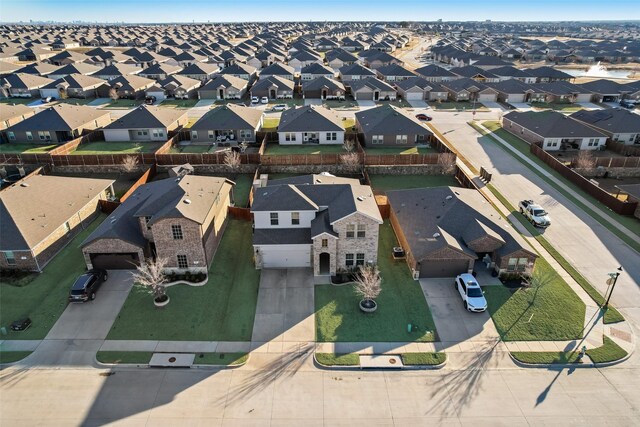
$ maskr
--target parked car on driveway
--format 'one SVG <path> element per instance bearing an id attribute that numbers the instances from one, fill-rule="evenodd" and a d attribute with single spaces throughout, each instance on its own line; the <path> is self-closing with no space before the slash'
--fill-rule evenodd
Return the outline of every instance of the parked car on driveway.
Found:
<path id="1" fill-rule="evenodd" d="M 467 310 L 471 312 L 484 312 L 487 308 L 487 302 L 484 296 L 484 293 L 473 275 L 465 272 L 464 274 L 458 275 L 455 280 L 455 286 L 459 293 L 463 301 L 464 307 Z"/>
<path id="2" fill-rule="evenodd" d="M 549 217 L 545 210 L 540 206 L 534 203 L 533 200 L 524 200 L 519 203 L 519 210 L 534 226 L 538 227 L 545 228 L 551 225 L 551 222 Z"/>
<path id="3" fill-rule="evenodd" d="M 84 273 L 76 279 L 70 291 L 69 298 L 69 302 L 84 302 L 95 299 L 96 293 L 102 283 L 108 279 L 107 271 L 102 269 L 93 269 Z"/>
<path id="4" fill-rule="evenodd" d="M 285 104 L 277 104 L 272 107 L 272 111 L 284 111 L 287 109 L 287 105 Z"/>
<path id="5" fill-rule="evenodd" d="M 620 101 L 620 106 L 629 109 L 635 109 L 636 105 L 635 102 L 628 100 L 624 100 Z"/>
<path id="6" fill-rule="evenodd" d="M 259 102 L 259 98 L 254 96 L 254 97 L 251 98 L 251 103 L 254 104 L 258 104 Z"/>
<path id="7" fill-rule="evenodd" d="M 418 120 L 423 121 L 427 121 L 427 122 L 432 120 L 432 117 L 429 116 L 425 114 L 421 113 L 415 116 Z"/>
<path id="8" fill-rule="evenodd" d="M 263 104 L 268 104 L 269 100 L 268 101 L 268 97 L 262 97 L 260 101 L 262 105 Z"/>

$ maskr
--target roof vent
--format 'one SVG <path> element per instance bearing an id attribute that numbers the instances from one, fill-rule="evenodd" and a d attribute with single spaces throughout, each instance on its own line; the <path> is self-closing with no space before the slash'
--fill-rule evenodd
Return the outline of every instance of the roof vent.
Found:
<path id="1" fill-rule="evenodd" d="M 441 236 L 441 234 L 437 232 L 433 234 L 433 238 L 437 238 Z"/>
<path id="2" fill-rule="evenodd" d="M 362 201 L 366 200 L 365 199 L 363 196 L 359 196 L 358 195 L 357 200 Z"/>
<path id="3" fill-rule="evenodd" d="M 191 200 L 189 199 L 185 199 L 182 201 L 186 204 L 191 204 Z"/>
<path id="4" fill-rule="evenodd" d="M 450 195 L 446 197 L 446 199 L 447 201 L 452 199 L 454 197 Z"/>
<path id="5" fill-rule="evenodd" d="M 22 187 L 29 187 L 29 184 L 27 182 L 23 182 L 19 185 Z"/>

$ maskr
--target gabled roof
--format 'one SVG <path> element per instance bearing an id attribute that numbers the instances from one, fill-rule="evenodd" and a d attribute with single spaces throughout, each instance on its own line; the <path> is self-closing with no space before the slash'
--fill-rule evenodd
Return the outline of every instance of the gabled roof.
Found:
<path id="1" fill-rule="evenodd" d="M 144 75 L 172 74 L 184 69 L 180 66 L 163 63 L 159 64 L 155 64 L 143 69 L 139 74 Z"/>
<path id="2" fill-rule="evenodd" d="M 79 74 L 90 75 L 97 72 L 102 69 L 99 67 L 84 63 L 76 63 L 68 64 L 61 67 L 50 73 L 52 75 L 75 74 Z"/>
<path id="3" fill-rule="evenodd" d="M 122 75 L 108 82 L 113 87 L 119 86 L 122 89 L 126 90 L 135 91 L 148 87 L 155 82 L 154 80 L 139 76 L 130 74 L 131 75 Z"/>
<path id="4" fill-rule="evenodd" d="M 240 63 L 236 63 L 222 69 L 218 74 L 227 75 L 245 75 L 243 74 L 251 75 L 256 73 L 257 69 L 251 65 Z"/>
<path id="5" fill-rule="evenodd" d="M 311 106 L 295 107 L 291 108 L 282 112 L 280 122 L 278 126 L 278 132 L 293 132 L 316 131 L 344 131 L 342 121 L 338 115 L 333 111 L 321 106 Z"/>
<path id="6" fill-rule="evenodd" d="M 589 92 L 601 94 L 619 94 L 626 91 L 625 86 L 617 82 L 611 80 L 603 79 L 600 79 L 577 85 L 584 88 Z"/>
<path id="7" fill-rule="evenodd" d="M 228 88 L 231 87 L 238 89 L 244 88 L 248 85 L 248 81 L 244 79 L 237 77 L 233 75 L 219 75 L 210 80 L 203 86 L 199 89 L 200 91 L 209 90 L 214 90 L 220 87 Z"/>
<path id="8" fill-rule="evenodd" d="M 628 110 L 615 108 L 617 109 L 591 110 L 582 109 L 570 115 L 571 118 L 592 126 L 609 133 L 640 133 L 640 115 L 634 113 Z"/>
<path id="9" fill-rule="evenodd" d="M 293 90 L 295 86 L 294 81 L 274 75 L 259 79 L 252 87 L 251 90 L 265 90 L 269 89 L 273 85 L 277 86 L 277 90 Z"/>
<path id="10" fill-rule="evenodd" d="M 543 78 L 566 79 L 572 79 L 573 76 L 561 71 L 551 67 L 545 66 L 542 67 L 526 69 L 525 71 L 531 75 L 538 78 Z"/>
<path id="11" fill-rule="evenodd" d="M 397 64 L 393 63 L 391 64 L 382 66 L 376 69 L 376 72 L 384 76 L 393 76 L 412 77 L 416 75 L 409 70 Z"/>
<path id="12" fill-rule="evenodd" d="M 26 119 L 21 122 L 14 125 L 7 129 L 9 131 L 69 131 L 83 127 L 85 125 L 105 116 L 109 116 L 109 112 L 86 106 L 60 103 L 45 109 L 33 116 Z"/>
<path id="13" fill-rule="evenodd" d="M 432 64 L 416 69 L 415 73 L 425 77 L 454 77 L 457 75 L 449 71 L 444 68 L 437 65 Z"/>
<path id="14" fill-rule="evenodd" d="M 305 66 L 301 70 L 301 74 L 328 74 L 333 75 L 335 70 L 325 65 L 315 62 Z"/>
<path id="15" fill-rule="evenodd" d="M 284 64 L 276 62 L 264 68 L 260 71 L 260 75 L 265 75 L 263 76 L 272 75 L 289 75 L 293 76 L 295 70 L 294 68 Z"/>
<path id="16" fill-rule="evenodd" d="M 5 77 L 0 80 L 0 84 L 4 87 L 8 88 L 25 89 L 35 89 L 43 87 L 48 84 L 52 83 L 54 80 L 34 74 L 17 73 L 15 74 L 11 74 Z"/>
<path id="17" fill-rule="evenodd" d="M 165 128 L 187 114 L 184 110 L 154 107 L 145 105 L 141 106 L 131 111 L 125 115 L 109 124 L 103 129 L 128 129 L 151 128 Z"/>
<path id="18" fill-rule="evenodd" d="M 336 90 L 338 89 L 344 91 L 345 89 L 343 83 L 337 80 L 328 78 L 324 76 L 320 76 L 312 80 L 308 80 L 302 81 L 302 87 L 303 91 L 315 90 L 319 90 L 325 87 L 332 90 Z"/>
<path id="19" fill-rule="evenodd" d="M 395 88 L 388 83 L 383 81 L 376 78 L 364 78 L 366 79 L 355 80 L 351 80 L 344 83 L 351 88 L 353 93 L 361 89 L 366 87 L 372 90 L 389 91 L 395 92 Z"/>
<path id="20" fill-rule="evenodd" d="M 385 135 L 410 134 L 417 134 L 424 135 L 431 134 L 431 131 L 414 117 L 404 110 L 388 104 L 356 113 L 356 120 L 365 134 Z"/>
<path id="21" fill-rule="evenodd" d="M 178 74 L 185 75 L 210 75 L 218 72 L 220 68 L 217 65 L 213 64 L 198 62 L 200 63 L 193 63 L 187 66 L 183 69 L 178 72 Z"/>
<path id="22" fill-rule="evenodd" d="M 108 82 L 99 78 L 84 75 L 80 74 L 70 74 L 58 79 L 47 85 L 42 88 L 48 89 L 52 89 L 57 87 L 61 85 L 68 88 L 80 89 L 97 87 Z"/>
<path id="23" fill-rule="evenodd" d="M 4 122 L 13 118 L 18 117 L 25 115 L 29 116 L 34 114 L 34 109 L 22 104 L 17 104 L 13 105 L 9 104 L 3 104 L 0 110 L 0 122 Z"/>
<path id="24" fill-rule="evenodd" d="M 494 83 L 485 83 L 487 86 L 492 88 L 499 92 L 511 94 L 520 94 L 525 93 L 528 91 L 535 91 L 530 84 L 525 83 L 520 80 L 512 79 L 506 80 Z"/>
<path id="25" fill-rule="evenodd" d="M 504 119 L 508 119 L 519 125 L 544 138 L 567 138 L 571 137 L 580 138 L 586 138 L 591 137 L 598 138 L 606 136 L 602 133 L 592 128 L 558 112 L 550 111 L 535 112 L 531 111 L 521 112 L 513 111 L 503 116 Z"/>
<path id="26" fill-rule="evenodd" d="M 203 116 L 195 123 L 191 126 L 190 130 L 206 130 L 229 129 L 254 129 L 259 125 L 263 112 L 254 108 L 242 106 L 234 104 L 227 104 L 222 106 L 212 109 Z"/>
<path id="27" fill-rule="evenodd" d="M 362 76 L 363 75 L 376 76 L 376 72 L 358 63 L 355 63 L 350 65 L 346 65 L 338 69 L 341 75 L 358 75 Z"/>

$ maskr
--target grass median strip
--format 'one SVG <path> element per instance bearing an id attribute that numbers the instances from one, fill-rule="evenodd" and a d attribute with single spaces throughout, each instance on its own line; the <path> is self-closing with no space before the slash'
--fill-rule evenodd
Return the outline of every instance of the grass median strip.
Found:
<path id="1" fill-rule="evenodd" d="M 328 366 L 359 366 L 359 355 L 351 353 L 349 354 L 320 353 L 319 353 L 316 353 L 315 355 L 317 362 L 323 365 Z"/>
<path id="2" fill-rule="evenodd" d="M 95 358 L 101 363 L 112 364 L 147 364 L 150 362 L 153 352 L 137 351 L 98 351 Z"/>
<path id="3" fill-rule="evenodd" d="M 217 365 L 221 366 L 240 365 L 245 364 L 247 361 L 249 356 L 248 353 L 241 352 L 231 353 L 223 353 L 215 352 L 213 353 L 197 353 L 195 359 L 193 363 L 200 365 Z"/>
<path id="4" fill-rule="evenodd" d="M 558 252 L 544 237 L 539 234 L 538 230 L 521 216 L 510 202 L 492 185 L 488 184 L 488 188 L 494 195 L 506 208 L 510 210 L 513 215 L 531 234 L 540 244 L 585 291 L 599 306 L 603 306 L 605 301 L 604 297 Z M 621 313 L 613 307 L 609 306 L 605 313 L 603 320 L 605 324 L 621 322 L 625 320 Z"/>
<path id="5" fill-rule="evenodd" d="M 418 352 L 414 353 L 402 353 L 400 356 L 404 365 L 413 366 L 431 366 L 440 365 L 446 361 L 446 353 Z M 359 366 L 359 354 L 351 353 L 345 354 L 323 353 L 316 353 L 315 356 L 318 363 L 327 366 Z"/>
<path id="6" fill-rule="evenodd" d="M 440 365 L 446 361 L 446 354 L 440 352 L 436 353 L 430 352 L 418 352 L 414 353 L 402 353 L 401 358 L 404 365 L 429 365 L 427 366 Z"/>
<path id="7" fill-rule="evenodd" d="M 490 121 L 481 123 L 491 132 L 489 133 L 479 127 L 477 123 L 471 121 L 469 124 L 480 133 L 495 140 L 491 134 L 495 134 L 508 143 L 508 144 L 558 180 L 595 206 L 599 213 L 618 222 L 635 234 L 640 236 L 640 223 L 637 219 L 620 215 L 601 206 L 600 202 L 577 187 L 530 152 L 528 143 L 502 129 L 499 123 L 494 121 Z M 630 246 L 636 251 L 640 252 L 640 244 L 631 238 L 624 232 L 613 226 L 592 209 L 588 207 L 563 188 L 547 176 L 502 145 L 498 143 L 499 147 L 507 152 L 539 176 L 546 182 L 557 190 L 573 203 Z"/>
<path id="8" fill-rule="evenodd" d="M 512 356 L 517 360 L 524 363 L 535 364 L 559 364 L 576 363 L 578 362 L 580 350 L 563 352 L 511 352 Z M 599 347 L 587 350 L 586 353 L 593 363 L 606 363 L 616 361 L 626 357 L 628 353 L 607 336 L 603 336 L 603 345 Z"/>
<path id="9" fill-rule="evenodd" d="M 0 351 L 0 364 L 11 363 L 19 361 L 25 358 L 30 355 L 33 351 Z"/>
<path id="10" fill-rule="evenodd" d="M 605 363 L 614 361 L 619 360 L 627 356 L 628 353 L 614 342 L 610 337 L 604 336 L 603 339 L 603 346 L 593 349 L 587 350 L 587 354 L 591 359 L 595 363 Z"/>

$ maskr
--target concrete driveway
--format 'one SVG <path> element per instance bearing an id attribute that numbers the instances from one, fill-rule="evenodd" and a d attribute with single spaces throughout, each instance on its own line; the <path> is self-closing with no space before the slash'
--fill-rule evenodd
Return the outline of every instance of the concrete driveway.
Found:
<path id="1" fill-rule="evenodd" d="M 314 282 L 311 269 L 264 269 L 261 273 L 260 285 L 252 338 L 252 342 L 256 345 L 267 344 L 272 347 L 280 347 L 296 343 L 305 343 L 314 341 L 315 336 L 314 313 Z"/>
<path id="2" fill-rule="evenodd" d="M 495 342 L 499 339 L 499 335 L 488 312 L 480 313 L 472 313 L 464 309 L 462 299 L 454 287 L 454 278 L 439 279 L 421 279 L 420 283 L 433 316 L 440 340 L 446 349 L 463 343 L 474 342 Z"/>

